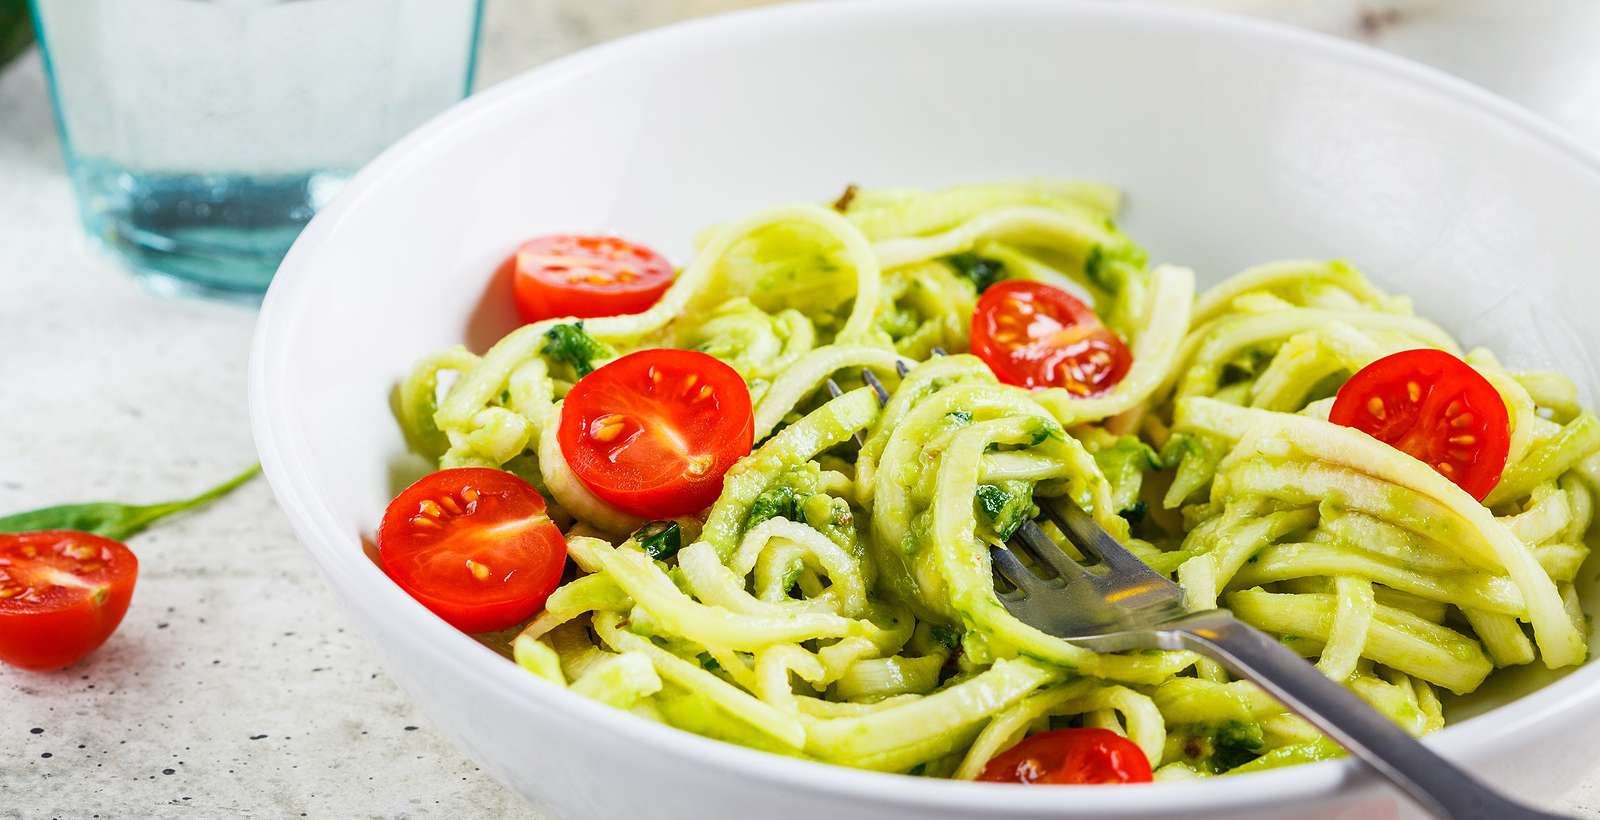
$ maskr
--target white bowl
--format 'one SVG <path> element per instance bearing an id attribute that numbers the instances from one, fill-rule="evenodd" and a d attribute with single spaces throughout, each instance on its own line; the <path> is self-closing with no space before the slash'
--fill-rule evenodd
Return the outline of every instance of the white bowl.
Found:
<path id="1" fill-rule="evenodd" d="M 1034 176 L 1106 179 L 1130 192 L 1126 228 L 1159 259 L 1192 264 L 1207 284 L 1248 264 L 1286 256 L 1347 256 L 1471 342 L 1491 345 L 1517 366 L 1560 368 L 1588 387 L 1600 385 L 1600 336 L 1587 328 L 1600 309 L 1594 269 L 1600 224 L 1600 163 L 1516 107 L 1432 71 L 1329 39 L 1235 19 L 1116 6 L 1011 1 L 850 3 L 792 7 L 711 19 L 620 41 L 547 66 L 462 103 L 383 154 L 304 232 L 280 270 L 261 313 L 250 378 L 253 424 L 266 474 L 298 534 L 357 623 L 382 651 L 391 673 L 486 770 L 554 817 L 850 818 L 1195 817 L 1393 811 L 1398 800 L 1349 760 L 1201 782 L 1125 787 L 1024 788 L 927 780 L 849 770 L 746 750 L 643 721 L 545 684 L 432 616 L 388 581 L 361 551 L 408 464 L 386 397 L 417 356 L 467 339 L 480 349 L 508 324 L 485 280 L 522 237 L 560 229 L 614 229 L 685 258 L 696 229 L 774 203 L 831 198 L 844 184 L 925 185 Z M 1434 747 L 1527 797 L 1556 795 L 1600 756 L 1600 664 L 1429 738 Z"/>

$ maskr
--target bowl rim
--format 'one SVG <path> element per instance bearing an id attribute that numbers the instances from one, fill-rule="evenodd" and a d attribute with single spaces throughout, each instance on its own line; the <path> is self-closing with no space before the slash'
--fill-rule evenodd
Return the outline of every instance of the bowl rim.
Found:
<path id="1" fill-rule="evenodd" d="M 676 23 L 581 50 L 510 78 L 449 108 L 394 144 L 361 170 L 332 203 L 313 219 L 285 258 L 263 302 L 252 345 L 248 376 L 250 420 L 265 475 L 298 537 L 333 587 L 360 587 L 363 595 L 340 595 L 344 603 L 397 620 L 440 661 L 462 666 L 513 701 L 562 710 L 619 739 L 727 771 L 795 788 L 907 807 L 926 806 L 983 813 L 1058 814 L 1068 802 L 1076 814 L 1211 810 L 1349 795 L 1378 784 L 1376 776 L 1348 758 L 1217 779 L 1159 782 L 1128 790 L 1070 786 L 1039 790 L 888 774 L 765 753 L 634 717 L 537 678 L 438 619 L 388 581 L 310 485 L 308 445 L 286 412 L 294 399 L 278 387 L 287 371 L 286 346 L 319 279 L 312 275 L 320 249 L 385 179 L 427 159 L 430 148 L 508 105 L 519 104 L 599 68 L 699 42 L 708 43 L 802 25 L 848 26 L 859 21 L 914 13 L 926 19 L 1032 11 L 1113 20 L 1131 26 L 1250 41 L 1297 49 L 1404 84 L 1499 120 L 1544 144 L 1600 183 L 1600 159 L 1558 128 L 1522 107 L 1442 71 L 1356 43 L 1278 23 L 1211 11 L 1072 0 L 990 0 L 982 5 L 959 0 L 861 0 L 851 3 L 808 2 L 740 11 Z M 1600 663 L 1588 663 L 1534 692 L 1428 736 L 1427 744 L 1458 763 L 1482 758 L 1501 738 L 1555 724 L 1571 708 L 1600 701 Z"/>

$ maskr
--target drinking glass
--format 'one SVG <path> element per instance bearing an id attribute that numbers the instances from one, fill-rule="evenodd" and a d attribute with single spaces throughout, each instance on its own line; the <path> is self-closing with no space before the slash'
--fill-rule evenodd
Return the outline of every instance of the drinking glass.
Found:
<path id="1" fill-rule="evenodd" d="M 128 263 L 144 282 L 159 291 L 258 299 L 298 232 L 354 172 L 388 144 L 471 90 L 482 0 L 32 0 L 35 24 L 48 75 L 63 152 L 88 236 Z"/>

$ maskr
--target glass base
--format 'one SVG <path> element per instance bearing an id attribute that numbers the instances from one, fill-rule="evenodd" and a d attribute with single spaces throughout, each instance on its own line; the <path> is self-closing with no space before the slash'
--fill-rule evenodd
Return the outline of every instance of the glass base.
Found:
<path id="1" fill-rule="evenodd" d="M 314 172 L 270 176 L 219 174 L 156 174 L 133 172 L 103 163 L 80 163 L 75 177 L 84 225 L 91 237 L 137 272 L 142 284 L 158 293 L 258 302 L 288 249 L 319 207 L 328 201 L 349 176 L 341 172 Z"/>

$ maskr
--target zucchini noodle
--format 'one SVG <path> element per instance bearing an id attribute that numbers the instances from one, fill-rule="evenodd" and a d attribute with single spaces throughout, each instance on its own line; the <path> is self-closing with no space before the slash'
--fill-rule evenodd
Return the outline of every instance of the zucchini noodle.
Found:
<path id="1" fill-rule="evenodd" d="M 1535 663 L 1568 668 L 1585 660 L 1588 630 L 1572 587 L 1584 562 L 1600 464 L 1600 421 L 1579 406 L 1577 388 L 1559 373 L 1510 371 L 1485 350 L 1463 356 L 1502 394 L 1511 423 L 1510 456 L 1499 484 L 1482 504 L 1425 464 L 1361 432 L 1326 421 L 1330 398 L 1355 370 L 1396 351 L 1425 347 L 1461 352 L 1453 337 L 1341 261 L 1284 261 L 1246 270 L 1198 296 L 1187 268 L 1156 265 L 1112 221 L 1121 195 L 1097 183 L 1036 182 L 857 192 L 838 209 L 806 204 L 775 208 L 704 233 L 694 258 L 655 306 L 637 315 L 541 321 L 515 330 L 480 356 L 457 347 L 423 359 L 392 396 L 409 447 L 442 466 L 491 466 L 518 473 L 541 491 L 566 534 L 574 572 L 504 649 L 534 677 L 648 719 L 766 751 L 882 771 L 973 779 L 991 758 L 1033 733 L 1068 726 L 1104 727 L 1130 738 L 1162 779 L 1203 777 L 1324 759 L 1340 750 L 1254 686 L 1187 652 L 1095 654 L 1014 619 L 993 591 L 989 553 L 1046 499 L 1070 499 L 1149 564 L 1183 584 L 1192 610 L 1221 606 L 1280 639 L 1417 735 L 1444 725 L 1440 691 L 1471 693 L 1498 667 Z M 726 474 L 721 495 L 702 515 L 677 519 L 684 545 L 673 554 L 645 550 L 640 520 L 591 495 L 564 460 L 554 434 L 566 390 L 591 367 L 651 346 L 694 348 L 726 360 L 751 388 L 756 448 Z M 1003 385 L 967 348 L 968 324 L 980 291 L 996 277 L 1040 281 L 1083 295 L 1134 354 L 1127 376 L 1096 398 Z"/>

